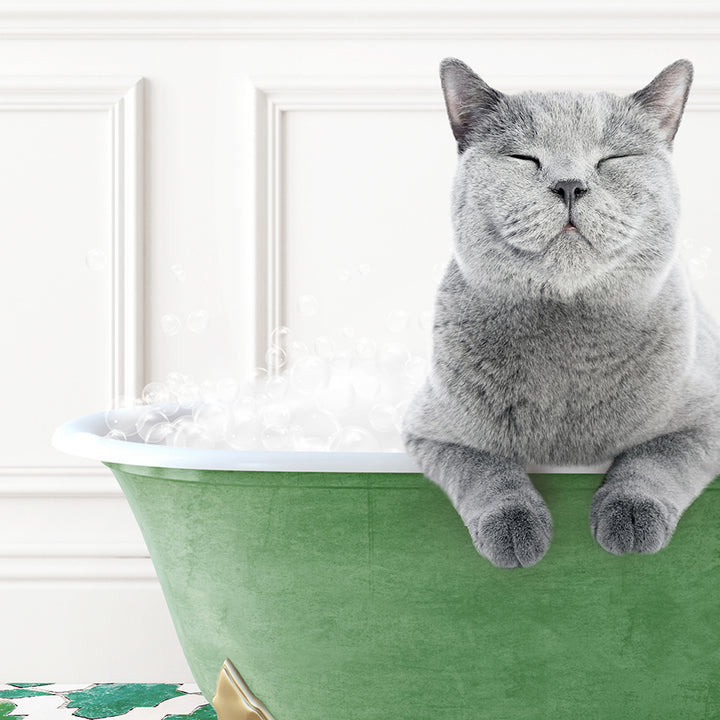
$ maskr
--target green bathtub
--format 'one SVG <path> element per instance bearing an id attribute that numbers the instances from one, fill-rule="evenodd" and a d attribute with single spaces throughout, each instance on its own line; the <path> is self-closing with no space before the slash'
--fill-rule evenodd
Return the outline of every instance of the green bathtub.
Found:
<path id="1" fill-rule="evenodd" d="M 554 537 L 549 551 L 539 564 L 528 569 L 500 570 L 478 555 L 463 524 L 442 492 L 413 469 L 410 460 L 402 454 L 239 453 L 230 451 L 178 450 L 103 439 L 102 414 L 72 422 L 57 431 L 55 443 L 60 449 L 105 461 L 117 478 L 144 534 L 187 661 L 204 695 L 212 699 L 224 661 L 229 658 L 253 696 L 265 705 L 230 717 L 284 720 L 459 720 L 720 718 L 720 497 L 715 483 L 685 513 L 669 546 L 656 555 L 615 557 L 602 550 L 591 537 L 588 520 L 591 497 L 603 478 L 597 474 L 532 475 L 554 518 Z"/>

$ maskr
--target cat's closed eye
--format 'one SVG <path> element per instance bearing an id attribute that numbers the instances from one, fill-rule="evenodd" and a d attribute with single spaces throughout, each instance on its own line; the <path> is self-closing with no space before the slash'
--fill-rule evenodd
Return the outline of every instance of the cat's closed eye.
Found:
<path id="1" fill-rule="evenodd" d="M 627 154 L 622 154 L 607 156 L 599 160 L 596 164 L 596 169 L 600 169 L 603 164 L 609 161 L 618 160 L 628 158 L 637 157 L 641 155 L 641 153 L 625 153 Z"/>
<path id="2" fill-rule="evenodd" d="M 508 157 L 518 160 L 527 162 L 531 162 L 535 164 L 535 166 L 539 169 L 541 165 L 540 160 L 533 156 L 521 154 L 509 154 Z"/>

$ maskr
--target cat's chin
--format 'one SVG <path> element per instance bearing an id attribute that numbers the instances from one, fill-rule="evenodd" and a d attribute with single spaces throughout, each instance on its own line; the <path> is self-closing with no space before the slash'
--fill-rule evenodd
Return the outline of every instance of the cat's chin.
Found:
<path id="1" fill-rule="evenodd" d="M 592 292 L 592 288 L 596 285 L 596 275 L 590 268 L 582 272 L 575 271 L 559 270 L 554 273 L 548 272 L 547 274 L 534 277 L 531 285 L 526 289 L 530 289 L 534 286 L 539 289 L 541 295 L 548 298 L 553 298 L 564 301 L 572 299 L 587 292 Z"/>
<path id="2" fill-rule="evenodd" d="M 602 269 L 598 266 L 597 257 L 591 245 L 578 230 L 574 229 L 560 233 L 548 246 L 542 258 L 542 264 L 532 273 L 537 275 L 537 279 L 547 291 L 564 298 L 571 297 L 588 288 L 594 284 L 602 273 Z"/>

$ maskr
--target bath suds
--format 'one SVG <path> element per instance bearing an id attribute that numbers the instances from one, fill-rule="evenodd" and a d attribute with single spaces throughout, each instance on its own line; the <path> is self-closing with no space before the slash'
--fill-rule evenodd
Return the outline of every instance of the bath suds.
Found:
<path id="1" fill-rule="evenodd" d="M 410 398 L 425 378 L 427 363 L 425 358 L 412 354 L 402 342 L 378 343 L 366 337 L 356 337 L 351 329 L 344 329 L 338 339 L 323 336 L 308 344 L 296 341 L 287 327 L 274 330 L 266 357 L 267 368 L 258 368 L 251 378 L 224 378 L 199 382 L 179 372 L 171 372 L 164 380 L 148 383 L 136 404 L 140 406 L 131 423 L 121 409 L 106 412 L 107 438 L 187 448 L 257 450 L 333 451 L 401 451 L 400 430 L 402 418 Z M 404 316 L 400 312 L 395 319 L 399 325 Z"/>
<path id="2" fill-rule="evenodd" d="M 195 310 L 188 314 L 187 321 L 187 327 L 191 332 L 200 333 L 205 331 L 209 322 L 209 314 L 204 310 Z"/>

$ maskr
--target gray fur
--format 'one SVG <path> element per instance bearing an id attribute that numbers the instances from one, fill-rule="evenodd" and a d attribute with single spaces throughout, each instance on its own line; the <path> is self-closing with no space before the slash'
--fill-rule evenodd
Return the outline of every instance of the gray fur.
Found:
<path id="1" fill-rule="evenodd" d="M 465 523 L 479 552 L 501 568 L 537 563 L 549 546 L 552 530 L 550 513 L 524 470 L 528 465 L 611 464 L 589 512 L 592 534 L 611 553 L 655 552 L 667 544 L 682 513 L 720 471 L 720 332 L 693 295 L 678 255 L 675 233 L 680 201 L 671 166 L 671 150 L 692 78 L 692 65 L 683 59 L 668 67 L 645 88 L 626 98 L 604 93 L 524 93 L 508 96 L 492 89 L 459 60 L 447 59 L 440 69 L 451 126 L 458 143 L 459 160 L 451 204 L 456 247 L 436 297 L 431 373 L 406 413 L 403 435 L 407 449 L 428 477 L 444 489 Z M 572 178 L 587 188 L 569 204 L 555 186 Z"/>

